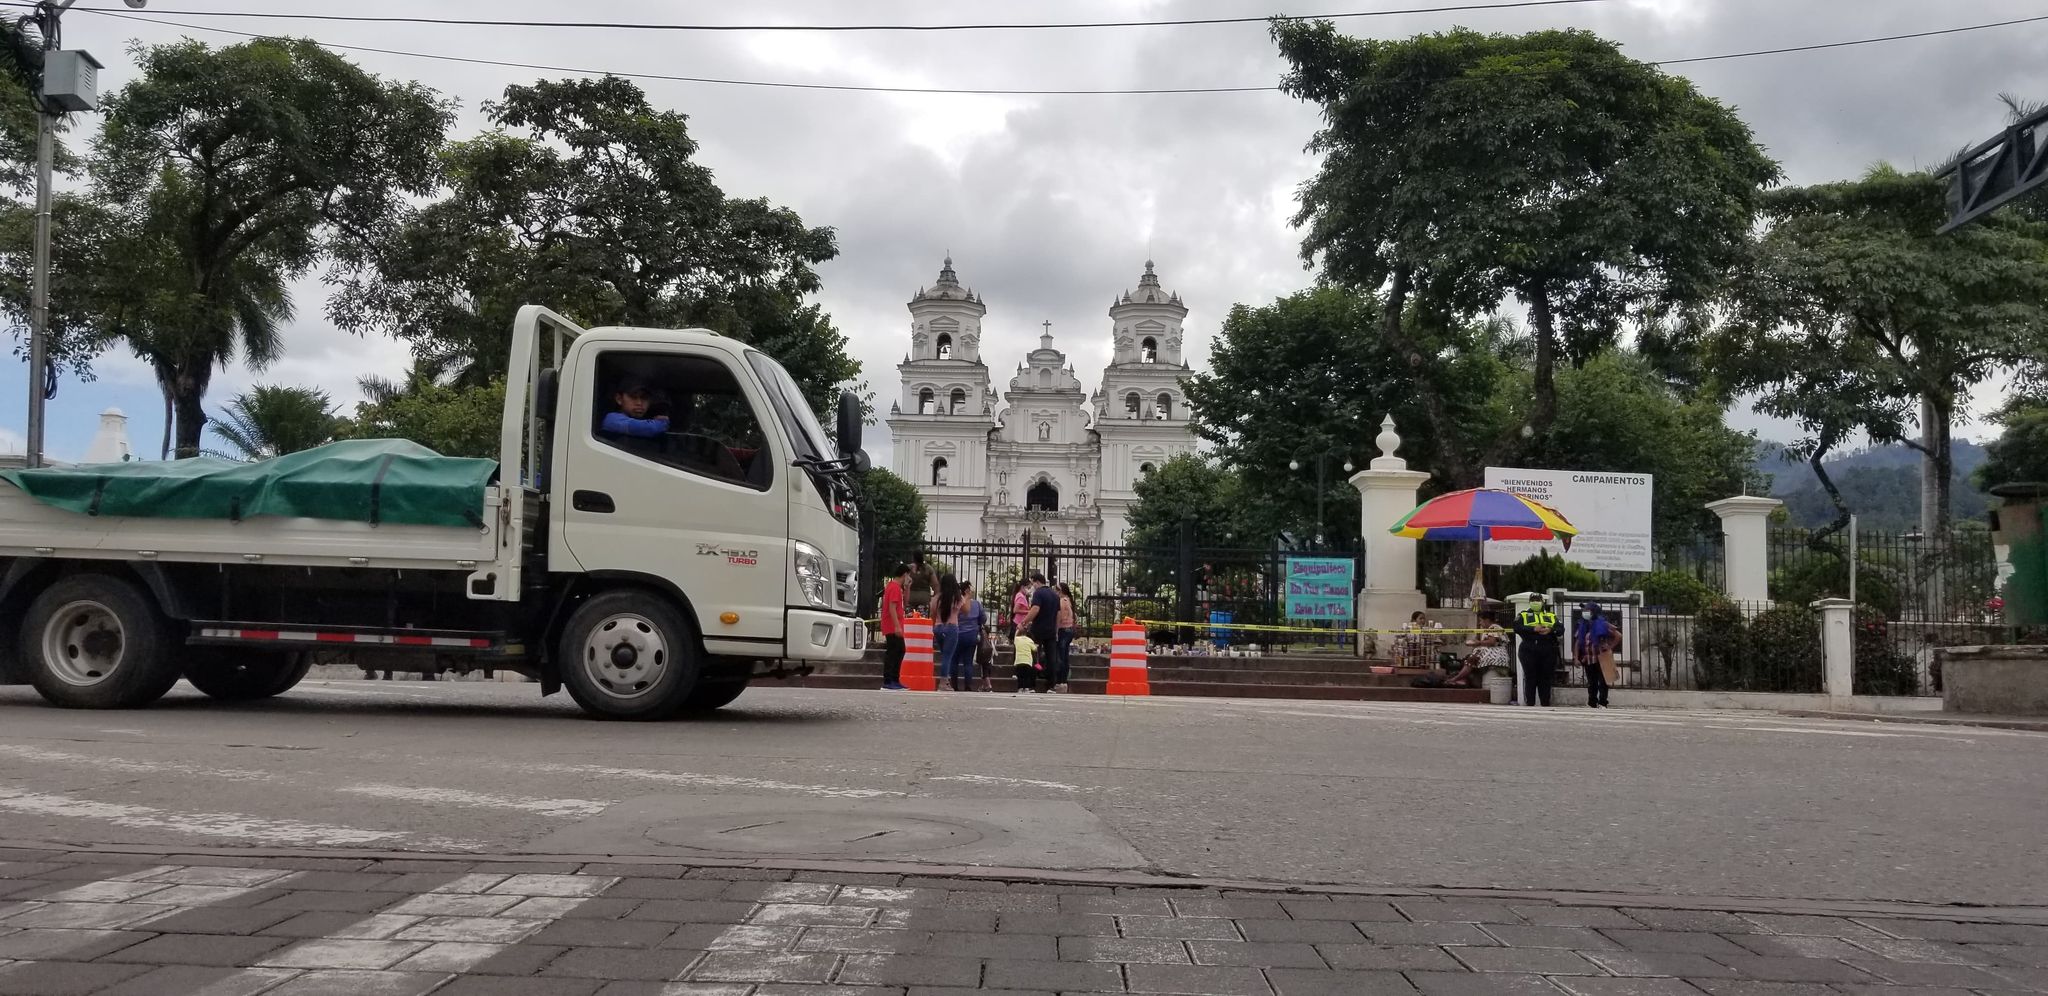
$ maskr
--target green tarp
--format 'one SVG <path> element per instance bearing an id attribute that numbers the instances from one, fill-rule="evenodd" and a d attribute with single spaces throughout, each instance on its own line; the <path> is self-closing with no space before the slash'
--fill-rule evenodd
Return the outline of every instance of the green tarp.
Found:
<path id="1" fill-rule="evenodd" d="M 246 463 L 210 458 L 0 471 L 2 478 L 44 504 L 86 515 L 240 520 L 260 516 L 299 517 L 377 523 L 480 527 L 485 490 L 497 471 L 495 460 L 447 457 L 405 440 L 356 440 L 332 443 L 265 461 Z"/>

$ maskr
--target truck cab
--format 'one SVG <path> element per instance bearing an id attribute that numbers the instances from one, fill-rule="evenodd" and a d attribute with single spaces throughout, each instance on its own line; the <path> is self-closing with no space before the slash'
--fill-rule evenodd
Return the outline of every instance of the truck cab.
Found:
<path id="1" fill-rule="evenodd" d="M 550 478 L 547 559 L 549 572 L 612 582 L 635 579 L 674 588 L 688 606 L 707 655 L 804 659 L 857 657 L 863 648 L 863 628 L 854 617 L 859 579 L 859 543 L 851 496 L 837 475 L 819 471 L 839 455 L 789 373 L 759 350 L 711 332 L 599 327 L 576 336 L 563 362 L 554 423 Z"/>

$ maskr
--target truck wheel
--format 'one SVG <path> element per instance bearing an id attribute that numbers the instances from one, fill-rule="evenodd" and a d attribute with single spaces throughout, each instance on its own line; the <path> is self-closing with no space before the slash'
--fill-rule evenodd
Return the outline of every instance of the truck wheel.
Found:
<path id="1" fill-rule="evenodd" d="M 618 591 L 598 595 L 584 602 L 569 619 L 563 634 L 559 657 L 564 684 L 580 707 L 602 718 L 649 720 L 667 718 L 682 708 L 696 686 L 701 664 L 694 630 L 685 616 L 665 600 L 646 592 Z"/>
<path id="2" fill-rule="evenodd" d="M 732 703 L 749 687 L 746 680 L 735 681 L 722 682 L 700 681 L 685 700 L 682 708 L 688 712 L 710 712 Z"/>
<path id="3" fill-rule="evenodd" d="M 225 701 L 244 701 L 273 697 L 295 686 L 308 672 L 312 664 L 312 656 L 305 652 L 257 650 L 215 647 L 198 647 L 187 650 L 183 674 L 186 680 L 209 697 Z"/>
<path id="4" fill-rule="evenodd" d="M 58 579 L 31 603 L 22 628 L 20 657 L 36 690 L 50 703 L 69 708 L 132 708 L 146 705 L 161 697 L 179 678 L 179 670 L 172 658 L 167 629 L 152 600 L 130 583 L 107 575 L 87 574 Z"/>

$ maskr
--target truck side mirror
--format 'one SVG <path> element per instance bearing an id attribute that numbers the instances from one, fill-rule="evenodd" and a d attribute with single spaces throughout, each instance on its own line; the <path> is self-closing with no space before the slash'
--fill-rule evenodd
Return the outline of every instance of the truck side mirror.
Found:
<path id="1" fill-rule="evenodd" d="M 851 390 L 842 390 L 839 398 L 837 412 L 836 438 L 840 459 L 846 459 L 861 451 L 862 419 L 862 406 L 857 396 Z"/>

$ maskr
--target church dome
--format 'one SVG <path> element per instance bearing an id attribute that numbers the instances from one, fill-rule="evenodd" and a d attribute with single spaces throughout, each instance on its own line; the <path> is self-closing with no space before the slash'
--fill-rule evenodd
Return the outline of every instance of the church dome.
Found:
<path id="1" fill-rule="evenodd" d="M 945 301 L 950 300 L 980 303 L 980 300 L 971 288 L 967 288 L 960 284 L 953 266 L 953 259 L 949 255 L 944 259 L 937 282 L 932 287 L 919 289 L 912 297 L 912 303 L 931 300 Z"/>
<path id="2" fill-rule="evenodd" d="M 1178 305 L 1182 303 L 1176 292 L 1170 292 L 1164 289 L 1155 271 L 1154 261 L 1147 259 L 1137 289 L 1126 292 L 1116 304 L 1169 304 Z"/>

